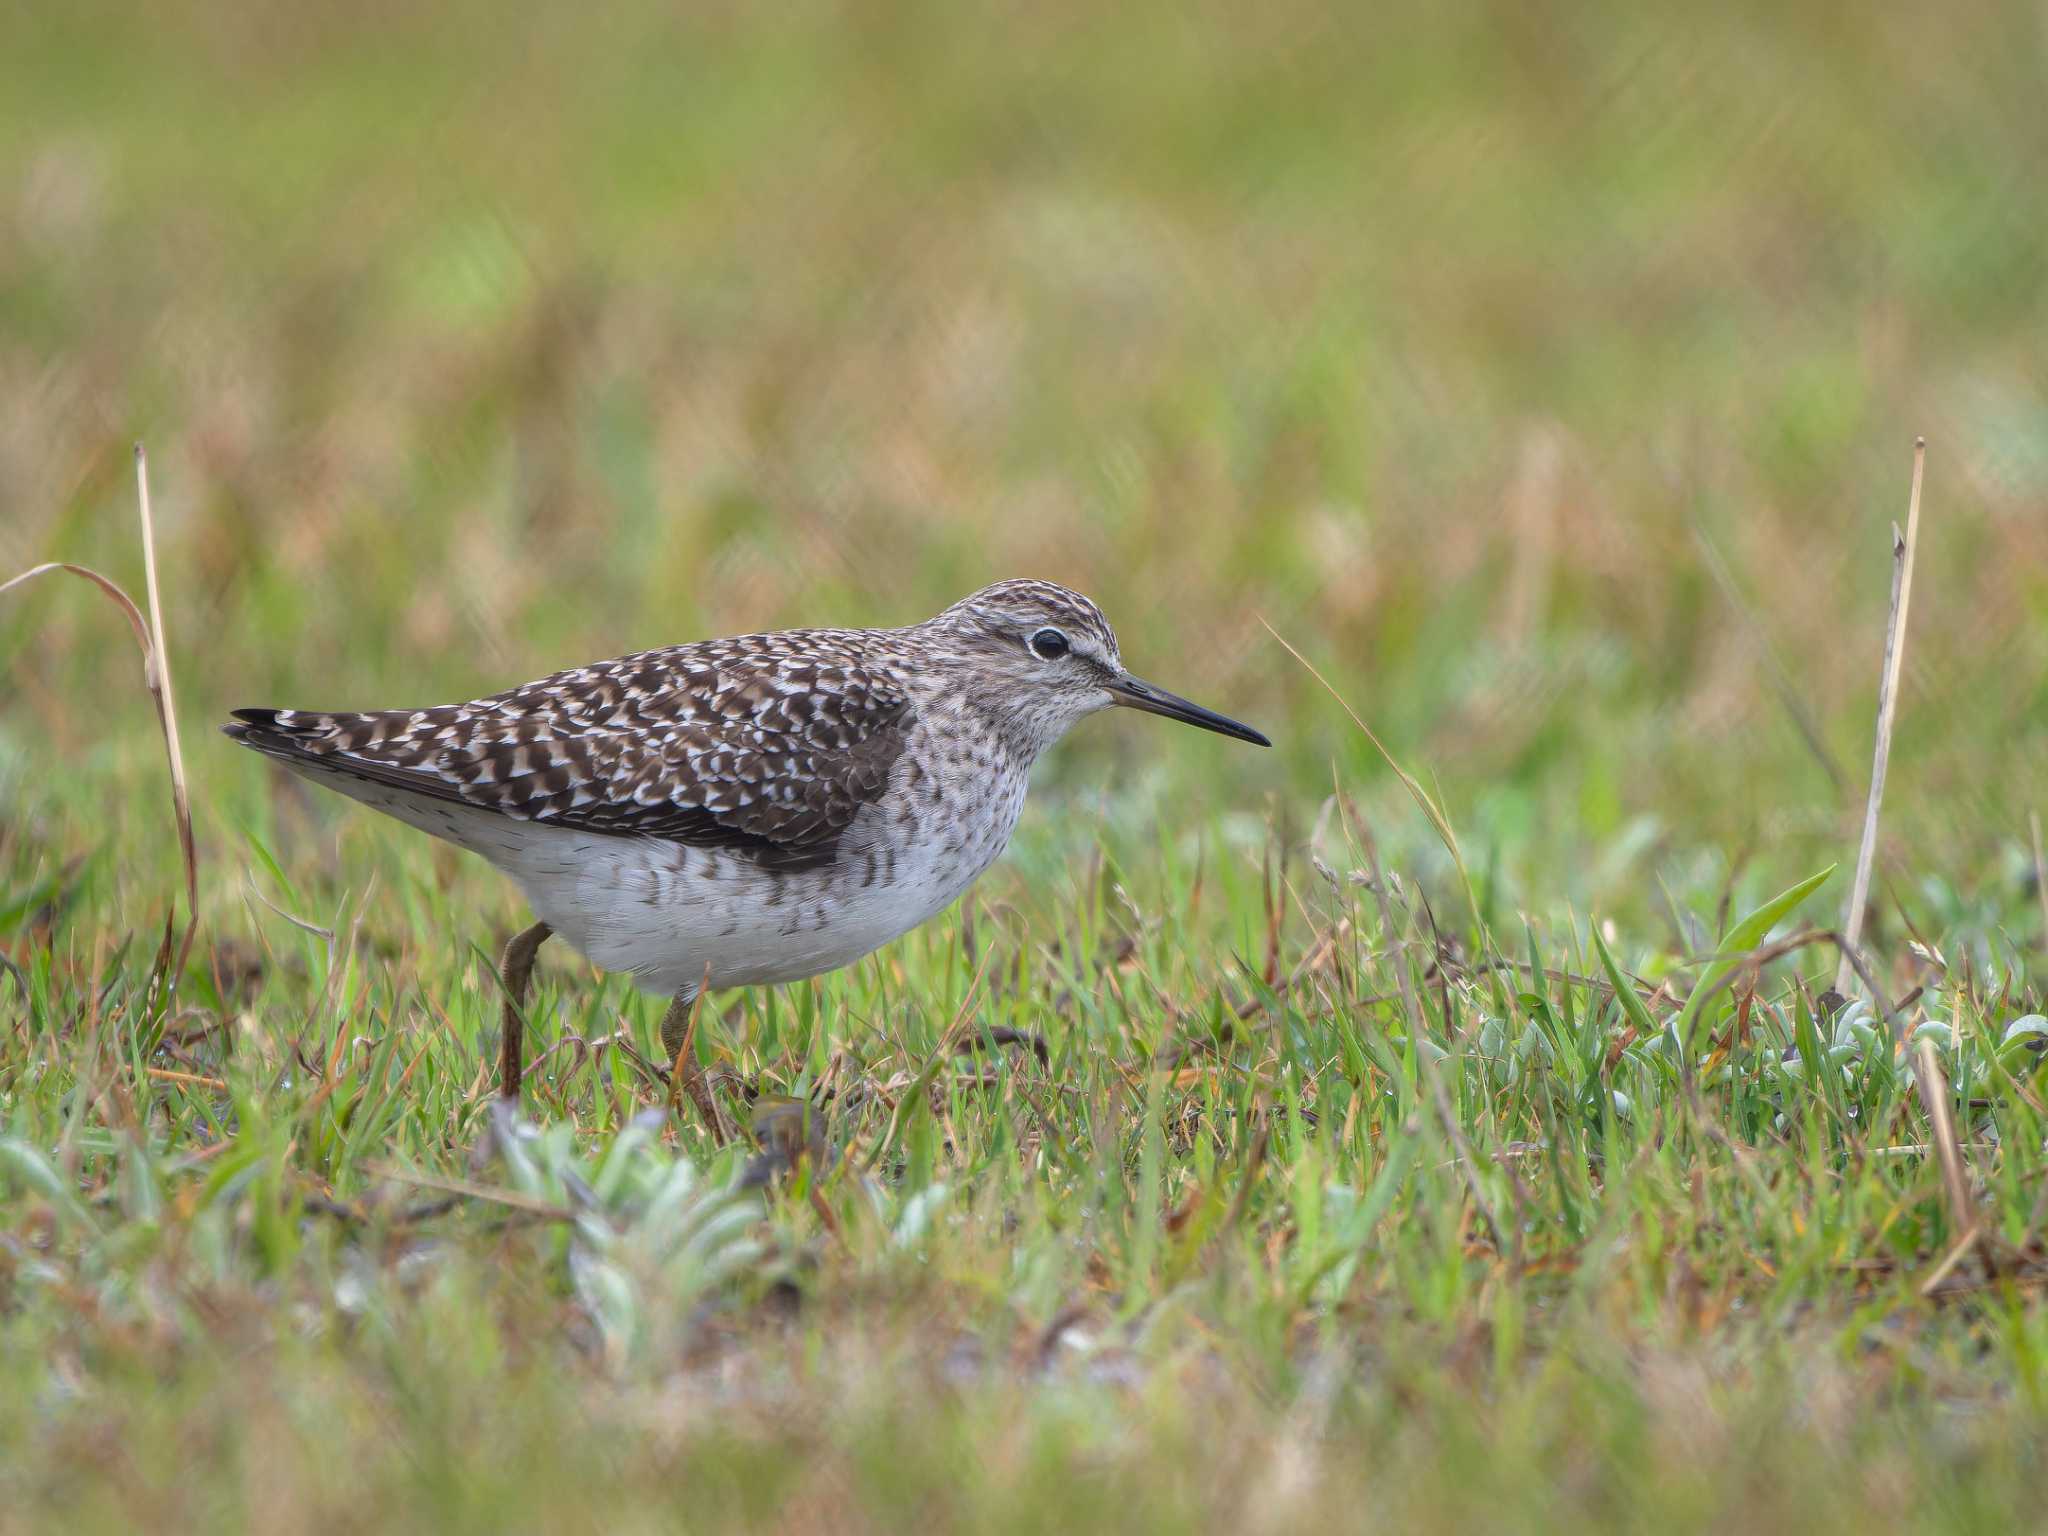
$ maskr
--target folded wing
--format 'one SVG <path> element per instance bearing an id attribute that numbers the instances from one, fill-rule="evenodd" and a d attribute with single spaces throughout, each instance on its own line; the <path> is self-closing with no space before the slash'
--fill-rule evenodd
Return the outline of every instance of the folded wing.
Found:
<path id="1" fill-rule="evenodd" d="M 470 703 L 407 711 L 346 713 L 239 709 L 226 734 L 315 777 L 352 776 L 408 794 L 495 811 L 512 818 L 611 835 L 652 837 L 742 853 L 769 868 L 800 869 L 826 862 L 862 807 L 880 798 L 907 740 L 912 704 L 894 676 L 865 660 L 859 631 L 806 631 L 652 650 L 564 672 Z"/>

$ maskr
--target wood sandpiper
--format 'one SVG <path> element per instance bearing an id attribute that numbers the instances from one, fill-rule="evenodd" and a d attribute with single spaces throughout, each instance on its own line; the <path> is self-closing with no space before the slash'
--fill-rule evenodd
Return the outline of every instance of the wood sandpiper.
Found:
<path id="1" fill-rule="evenodd" d="M 664 1049 L 676 1060 L 698 990 L 804 979 L 847 965 L 945 910 L 1004 850 L 1018 819 L 1033 761 L 1082 717 L 1121 704 L 1264 746 L 1262 733 L 1132 677 L 1102 612 L 1085 596 L 1047 581 L 1013 580 L 986 587 L 924 622 L 900 629 L 811 629 L 739 636 L 646 651 L 567 671 L 467 704 L 361 713 L 240 709 L 224 733 L 309 778 L 483 857 L 519 884 L 538 920 L 504 950 L 501 1091 L 510 1100 L 521 1091 L 523 1000 L 538 946 L 558 934 L 594 963 L 674 1000 L 660 1027 Z"/>

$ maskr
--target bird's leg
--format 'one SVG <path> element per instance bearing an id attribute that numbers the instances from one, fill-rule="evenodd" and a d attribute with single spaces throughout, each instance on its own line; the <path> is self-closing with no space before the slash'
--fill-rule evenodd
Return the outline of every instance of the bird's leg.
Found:
<path id="1" fill-rule="evenodd" d="M 501 1097 L 516 1102 L 520 1095 L 523 1070 L 523 1006 L 538 950 L 553 931 L 546 922 L 537 922 L 510 939 L 503 952 L 500 968 L 505 994 L 502 1007 L 501 1070 Z"/>
<path id="2" fill-rule="evenodd" d="M 686 1044 L 692 1043 L 694 1033 L 692 1012 L 699 990 L 692 988 L 676 994 L 664 1015 L 660 1027 L 660 1035 L 664 1056 L 673 1070 Z"/>
<path id="3" fill-rule="evenodd" d="M 717 1144 L 723 1145 L 728 1138 L 728 1128 L 696 1058 L 695 1039 L 696 1002 L 702 991 L 692 987 L 674 997 L 661 1022 L 660 1032 L 663 1049 L 670 1065 L 672 1093 L 677 1089 L 687 1092 Z"/>

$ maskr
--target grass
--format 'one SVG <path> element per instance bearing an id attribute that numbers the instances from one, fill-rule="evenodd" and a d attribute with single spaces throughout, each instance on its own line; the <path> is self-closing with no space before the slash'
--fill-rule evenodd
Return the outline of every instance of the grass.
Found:
<path id="1" fill-rule="evenodd" d="M 149 985 L 182 876 L 153 725 L 121 624 L 92 594 L 43 582 L 0 605 L 0 1528 L 1020 1528 L 2007 1528 L 2033 1518 L 2048 1390 L 2044 908 L 2030 817 L 2048 803 L 2048 418 L 2033 10 L 1988 0 L 1927 26 L 1850 7 L 1400 6 L 1367 29 L 1286 0 L 1246 16 L 810 5 L 515 28 L 464 4 L 365 22 L 353 7 L 58 9 L 10 21 L 0 87 L 0 580 L 45 558 L 89 562 L 142 591 L 127 445 L 152 449 L 161 578 L 200 856 L 196 942 L 167 1015 Z M 725 1146 L 646 1074 L 659 1007 L 555 948 L 542 952 L 524 1125 L 493 1123 L 494 952 L 526 915 L 474 862 L 269 772 L 204 729 L 232 704 L 434 702 L 646 643 L 780 623 L 904 621 L 998 575 L 1064 578 L 1103 599 L 1135 669 L 1269 730 L 1264 755 L 1141 720 L 1090 722 L 1047 763 L 1012 852 L 955 912 L 835 977 L 708 1001 L 695 1045 L 728 1113 L 760 1134 Z M 1901 1036 L 1932 1045 L 1965 1176 L 1955 1192 L 1893 1023 L 1823 1003 L 1863 805 L 1895 521 L 1916 430 L 1931 443 L 1912 623 L 1864 946 Z M 1357 710 L 1402 778 L 1261 617 Z"/>

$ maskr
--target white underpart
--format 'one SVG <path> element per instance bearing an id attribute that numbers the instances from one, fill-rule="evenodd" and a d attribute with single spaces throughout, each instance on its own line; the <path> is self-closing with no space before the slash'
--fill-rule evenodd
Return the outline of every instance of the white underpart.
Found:
<path id="1" fill-rule="evenodd" d="M 422 831 L 477 853 L 519 884 L 537 917 L 601 969 L 630 974 L 641 988 L 662 995 L 691 994 L 707 981 L 713 988 L 793 981 L 842 967 L 924 923 L 949 906 L 1004 851 L 1021 810 L 1026 782 L 1020 774 L 972 796 L 977 812 L 933 835 L 912 837 L 880 806 L 866 807 L 841 839 L 842 858 L 824 869 L 771 875 L 741 856 L 646 838 L 607 836 L 513 819 L 497 812 L 418 797 L 300 760 L 291 767 Z M 870 851 L 887 860 L 892 877 L 861 886 Z"/>

